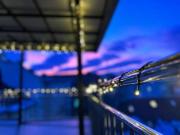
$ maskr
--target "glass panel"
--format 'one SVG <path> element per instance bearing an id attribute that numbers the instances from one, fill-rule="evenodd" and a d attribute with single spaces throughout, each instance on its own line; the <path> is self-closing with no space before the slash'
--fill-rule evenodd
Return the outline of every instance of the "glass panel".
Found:
<path id="1" fill-rule="evenodd" d="M 24 57 L 24 61 L 23 65 L 25 69 L 23 75 L 24 80 L 23 85 L 23 121 L 28 122 L 56 120 L 62 120 L 66 118 L 69 119 L 75 117 L 77 113 L 78 102 L 77 97 L 77 91 L 76 87 L 77 83 L 77 77 L 73 75 L 77 75 L 77 62 L 76 53 L 57 52 L 33 51 L 26 51 Z M 69 74 L 72 72 L 69 70 L 73 70 L 72 74 Z"/>
<path id="2" fill-rule="evenodd" d="M 19 106 L 18 97 L 19 80 L 20 72 L 20 52 L 16 51 L 1 51 L 0 58 L 0 121 L 4 120 L 7 121 L 13 121 L 15 122 L 18 118 L 18 110 Z"/>

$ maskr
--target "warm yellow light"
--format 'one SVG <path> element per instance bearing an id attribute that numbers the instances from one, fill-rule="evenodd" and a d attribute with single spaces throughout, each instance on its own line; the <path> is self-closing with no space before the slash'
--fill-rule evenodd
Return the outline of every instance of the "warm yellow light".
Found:
<path id="1" fill-rule="evenodd" d="M 85 44 L 85 42 L 84 38 L 80 38 L 80 42 L 81 46 L 83 44 Z"/>
<path id="2" fill-rule="evenodd" d="M 22 50 L 20 51 L 24 50 L 24 46 L 23 45 L 19 45 L 19 50 Z"/>
<path id="3" fill-rule="evenodd" d="M 70 4 L 73 9 L 74 9 L 76 5 L 75 6 L 75 1 L 73 0 L 71 0 L 71 4 Z"/>
<path id="4" fill-rule="evenodd" d="M 63 50 L 61 51 L 67 51 L 67 48 L 64 44 L 61 49 Z"/>
<path id="5" fill-rule="evenodd" d="M 113 87 L 111 87 L 109 88 L 110 92 L 113 92 Z"/>
<path id="6" fill-rule="evenodd" d="M 3 45 L 2 48 L 3 50 L 7 50 L 7 46 L 5 45 Z"/>
<path id="7" fill-rule="evenodd" d="M 80 28 L 83 29 L 85 28 L 85 26 L 83 22 L 81 23 L 80 24 Z"/>
<path id="8" fill-rule="evenodd" d="M 45 50 L 49 50 L 50 49 L 50 45 L 46 44 L 45 46 Z"/>
<path id="9" fill-rule="evenodd" d="M 16 49 L 16 44 L 13 42 L 11 45 L 11 48 L 9 49 L 14 50 Z"/>
<path id="10" fill-rule="evenodd" d="M 74 45 L 66 44 L 61 45 L 59 44 L 52 44 L 50 45 L 49 43 L 45 43 L 34 45 L 35 47 L 29 43 L 27 44 L 20 44 L 13 42 L 11 43 L 6 43 L 0 44 L 0 50 L 18 50 L 22 51 L 27 50 L 33 50 L 31 49 L 38 50 L 46 50 L 44 51 L 52 50 L 57 51 L 61 50 L 65 52 L 72 51 L 74 51 L 75 50 Z M 81 38 L 81 42 L 84 46 L 85 42 L 84 44 L 84 38 Z"/>
<path id="11" fill-rule="evenodd" d="M 140 95 L 140 91 L 139 90 L 135 90 L 134 94 L 135 96 L 139 96 Z"/>
<path id="12" fill-rule="evenodd" d="M 54 50 L 58 51 L 59 49 L 60 51 L 60 46 L 58 44 L 54 46 L 53 49 Z"/>
<path id="13" fill-rule="evenodd" d="M 28 44 L 30 45 L 27 45 L 27 50 L 31 50 L 32 49 L 32 45 Z"/>
<path id="14" fill-rule="evenodd" d="M 41 45 L 37 45 L 37 49 L 40 50 L 42 49 L 42 46 Z"/>
<path id="15" fill-rule="evenodd" d="M 158 107 L 158 103 L 154 100 L 151 100 L 149 103 L 150 106 L 155 109 L 156 108 Z"/>
<path id="16" fill-rule="evenodd" d="M 74 51 L 75 49 L 72 44 L 70 47 L 69 45 L 69 49 L 70 51 Z"/>
<path id="17" fill-rule="evenodd" d="M 84 9 L 83 11 L 84 7 L 84 2 L 81 0 L 80 3 L 79 8 L 80 6 L 80 16 L 83 16 L 84 14 Z"/>
<path id="18" fill-rule="evenodd" d="M 75 19 L 73 19 L 73 24 L 76 25 L 77 24 L 77 20 Z"/>
<path id="19" fill-rule="evenodd" d="M 81 29 L 79 33 L 80 35 L 80 36 L 84 37 L 84 31 L 82 30 Z"/>

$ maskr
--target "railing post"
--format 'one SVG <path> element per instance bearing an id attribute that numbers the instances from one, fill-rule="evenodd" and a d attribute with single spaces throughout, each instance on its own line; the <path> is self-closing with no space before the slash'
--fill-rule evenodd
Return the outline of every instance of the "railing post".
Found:
<path id="1" fill-rule="evenodd" d="M 116 127 L 116 117 L 113 117 L 113 135 L 116 135 L 117 134 Z"/>
<path id="2" fill-rule="evenodd" d="M 133 129 L 130 129 L 130 135 L 135 135 L 135 133 Z"/>
<path id="3" fill-rule="evenodd" d="M 120 124 L 120 135 L 124 135 L 123 134 L 124 125 L 122 121 Z"/>

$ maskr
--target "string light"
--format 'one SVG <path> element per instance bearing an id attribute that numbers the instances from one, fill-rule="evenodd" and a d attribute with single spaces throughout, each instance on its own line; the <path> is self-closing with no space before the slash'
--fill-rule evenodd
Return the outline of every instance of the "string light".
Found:
<path id="1" fill-rule="evenodd" d="M 83 29 L 85 28 L 84 22 L 81 18 L 80 23 L 80 28 Z"/>
<path id="2" fill-rule="evenodd" d="M 33 94 L 37 94 L 38 92 L 38 90 L 37 89 L 33 89 Z"/>
<path id="3" fill-rule="evenodd" d="M 109 90 L 111 92 L 113 92 L 114 88 L 113 90 L 113 87 L 110 87 Z"/>
<path id="4" fill-rule="evenodd" d="M 49 44 L 46 44 L 45 46 L 45 50 L 49 50 L 50 48 Z"/>
<path id="5" fill-rule="evenodd" d="M 97 90 L 97 85 L 95 84 L 90 84 L 86 89 L 86 93 L 89 94 L 97 92 L 98 88 Z"/>
<path id="6" fill-rule="evenodd" d="M 149 103 L 150 106 L 155 109 L 158 107 L 158 104 L 156 100 L 150 100 Z"/>
<path id="7" fill-rule="evenodd" d="M 58 43 L 54 44 L 44 43 L 37 44 L 33 44 L 27 43 L 21 44 L 17 42 L 1 42 L 0 45 L 0 50 L 12 51 L 16 51 L 20 50 L 18 51 L 31 50 L 38 50 L 51 51 L 49 50 L 54 51 L 63 51 L 67 52 L 71 51 L 75 51 L 76 49 L 74 44 L 56 44 Z"/>
<path id="8" fill-rule="evenodd" d="M 2 45 L 2 50 L 7 50 L 8 49 L 6 45 Z"/>
<path id="9" fill-rule="evenodd" d="M 84 25 L 84 23 L 82 19 L 82 18 L 81 16 L 80 23 L 80 34 L 79 32 L 80 36 L 80 43 L 82 48 L 84 48 L 86 46 L 85 39 Z"/>
<path id="10" fill-rule="evenodd" d="M 32 45 L 28 44 L 27 45 L 27 50 L 32 50 Z"/>
<path id="11" fill-rule="evenodd" d="M 140 91 L 138 89 L 134 91 L 134 95 L 137 96 L 141 95 L 140 94 Z"/>
<path id="12" fill-rule="evenodd" d="M 77 20 L 75 19 L 73 19 L 73 24 L 76 25 L 77 25 Z"/>
<path id="13" fill-rule="evenodd" d="M 52 48 L 52 50 L 58 51 L 59 49 L 60 51 L 60 46 L 57 44 L 55 44 Z"/>
<path id="14" fill-rule="evenodd" d="M 65 94 L 71 96 L 77 96 L 78 91 L 77 88 L 73 87 L 71 88 L 62 88 L 46 89 L 42 88 L 41 90 L 41 88 L 33 89 L 20 89 L 22 90 L 18 89 L 4 89 L 2 95 L 1 99 L 2 98 L 18 98 L 19 96 L 20 90 L 22 93 L 22 94 L 29 98 L 34 95 L 41 94 L 41 95 L 48 94 L 48 95 L 51 94 L 51 95 L 56 94 Z"/>
<path id="15" fill-rule="evenodd" d="M 75 0 L 71 0 L 71 4 L 70 4 L 72 9 L 74 9 L 76 5 L 75 2 Z"/>
<path id="16" fill-rule="evenodd" d="M 14 41 L 11 46 L 11 50 L 16 50 L 16 47 Z"/>
<path id="17" fill-rule="evenodd" d="M 80 30 L 79 29 L 79 33 L 78 37 L 79 35 L 80 45 L 83 50 L 86 46 L 85 39 L 85 34 L 84 30 L 85 26 L 83 19 L 83 4 L 81 0 L 80 3 L 77 5 L 76 6 L 75 0 L 71 0 L 71 5 L 70 3 L 73 13 L 77 18 L 73 18 L 73 22 L 72 20 L 74 27 L 75 28 L 77 28 L 77 24 L 80 26 L 78 26 Z M 76 22 L 79 21 L 79 23 Z"/>

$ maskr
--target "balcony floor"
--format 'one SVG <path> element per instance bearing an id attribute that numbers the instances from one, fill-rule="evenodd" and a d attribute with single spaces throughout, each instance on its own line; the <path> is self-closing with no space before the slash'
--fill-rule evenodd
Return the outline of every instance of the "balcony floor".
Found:
<path id="1" fill-rule="evenodd" d="M 78 123 L 77 119 L 67 119 L 63 120 L 53 121 L 44 122 L 46 121 L 40 122 L 33 122 L 26 124 L 20 125 L 22 126 L 17 126 L 17 124 L 13 121 L 0 121 L 0 134 L 3 135 L 77 135 L 79 134 L 78 129 Z M 85 135 L 91 135 L 90 128 L 90 123 L 88 119 L 85 119 Z"/>

